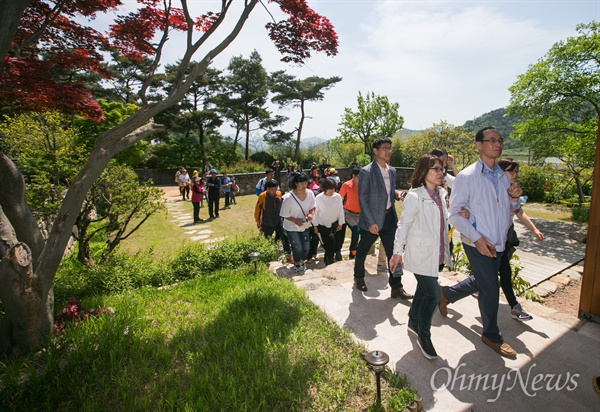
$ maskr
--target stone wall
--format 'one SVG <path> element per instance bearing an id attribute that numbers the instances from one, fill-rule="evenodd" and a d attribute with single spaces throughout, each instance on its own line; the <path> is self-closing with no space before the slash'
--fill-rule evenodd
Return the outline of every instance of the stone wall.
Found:
<path id="1" fill-rule="evenodd" d="M 161 186 L 176 185 L 174 177 L 177 169 L 168 170 L 164 169 L 140 169 L 135 171 L 141 181 L 146 181 L 151 178 L 155 185 Z M 266 176 L 263 171 L 258 173 L 244 173 L 234 174 L 236 181 L 240 188 L 240 195 L 254 194 L 254 190 L 258 180 Z M 396 186 L 398 189 L 407 190 L 409 186 L 408 182 L 412 176 L 413 168 L 397 167 L 397 177 Z M 350 178 L 351 168 L 336 168 L 341 180 L 345 181 Z M 283 182 L 279 182 L 282 189 L 287 191 L 287 172 L 282 170 L 282 178 Z M 189 169 L 188 172 L 190 172 L 195 169 Z"/>

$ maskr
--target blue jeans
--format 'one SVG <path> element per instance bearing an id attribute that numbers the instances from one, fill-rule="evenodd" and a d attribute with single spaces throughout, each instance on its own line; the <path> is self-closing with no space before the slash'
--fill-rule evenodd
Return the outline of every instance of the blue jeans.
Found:
<path id="1" fill-rule="evenodd" d="M 419 337 L 423 340 L 430 339 L 431 320 L 440 300 L 439 288 L 436 277 L 414 274 L 417 281 L 417 286 L 409 312 L 409 323 L 418 325 Z"/>
<path id="2" fill-rule="evenodd" d="M 295 264 L 299 264 L 303 261 L 307 259 L 308 254 L 310 246 L 310 232 L 313 228 L 309 228 L 301 232 L 293 231 L 286 231 L 291 246 L 293 259 Z"/>
<path id="3" fill-rule="evenodd" d="M 463 248 L 472 267 L 473 275 L 466 279 L 444 290 L 446 299 L 451 303 L 470 295 L 478 291 L 478 303 L 483 325 L 483 335 L 493 342 L 498 343 L 503 341 L 502 336 L 497 324 L 497 316 L 499 304 L 499 298 L 498 275 L 500 264 L 504 252 L 497 252 L 497 257 L 496 259 L 481 255 L 476 248 L 463 243 Z"/>

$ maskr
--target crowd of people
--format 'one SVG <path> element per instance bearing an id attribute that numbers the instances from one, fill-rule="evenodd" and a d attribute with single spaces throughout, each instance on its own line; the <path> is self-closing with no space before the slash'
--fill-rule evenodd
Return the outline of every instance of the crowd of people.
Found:
<path id="1" fill-rule="evenodd" d="M 175 181 L 178 185 L 182 200 L 191 200 L 193 207 L 193 220 L 195 224 L 202 222 L 204 219 L 200 218 L 200 208 L 204 207 L 204 200 L 208 204 L 209 219 L 219 218 L 219 206 L 221 194 L 225 197 L 225 209 L 229 209 L 231 204 L 237 204 L 235 194 L 239 192 L 239 187 L 234 176 L 229 176 L 228 172 L 223 173 L 222 177 L 217 177 L 217 170 L 211 167 L 209 162 L 204 167 L 202 175 L 196 170 L 193 171 L 191 179 L 185 167 L 180 167 L 175 175 Z"/>
<path id="2" fill-rule="evenodd" d="M 275 161 L 255 186 L 256 202 L 254 216 L 257 227 L 265 237 L 282 243 L 282 248 L 297 275 L 302 275 L 307 269 L 306 264 L 317 259 L 319 244 L 324 250 L 323 262 L 328 266 L 342 260 L 342 247 L 348 228 L 351 232 L 348 259 L 354 260 L 354 288 L 364 292 L 368 290 L 365 278 L 365 260 L 375 242 L 379 240 L 386 257 L 388 277 L 392 298 L 412 300 L 408 316 L 407 331 L 416 335 L 418 345 L 426 359 L 436 359 L 437 355 L 431 338 L 431 322 L 436 309 L 446 318 L 448 305 L 477 292 L 483 329 L 481 340 L 502 356 L 513 357 L 517 354 L 504 339 L 498 325 L 499 293 L 498 278 L 514 319 L 525 321 L 532 318 L 517 301 L 513 291 L 510 261 L 518 242 L 513 224 L 514 214 L 540 242 L 545 237 L 521 208 L 522 189 L 518 185 L 518 163 L 510 159 L 502 159 L 503 139 L 496 129 L 488 127 L 476 132 L 475 145 L 479 153 L 478 160 L 459 172 L 451 155 L 439 148 L 418 158 L 410 182 L 410 189 L 405 193 L 396 188 L 396 169 L 389 165 L 393 145 L 389 138 L 378 138 L 372 144 L 372 162 L 361 168 L 355 164 L 351 169 L 350 179 L 342 183 L 336 169 L 324 159 L 320 165 L 313 163 L 306 173 L 301 166 L 287 165 Z M 219 218 L 219 198 L 224 195 L 226 208 L 235 203 L 235 193 L 239 190 L 234 177 L 225 172 L 221 178 L 208 162 L 201 175 L 195 170 L 190 178 L 185 168 L 180 168 L 175 178 L 183 200 L 191 198 L 194 208 L 194 223 L 201 222 L 199 210 L 207 200 L 210 219 Z M 458 231 L 473 274 L 453 286 L 441 287 L 437 276 L 444 266 L 451 267 L 452 233 Z M 413 274 L 418 282 L 414 295 L 405 290 L 402 280 L 405 269 Z M 402 214 L 397 216 L 395 201 L 403 201 Z M 283 171 L 287 172 L 287 184 L 282 188 Z"/>
<path id="3" fill-rule="evenodd" d="M 544 237 L 521 207 L 522 190 L 518 184 L 518 162 L 501 158 L 504 140 L 496 129 L 488 127 L 476 132 L 475 144 L 480 156 L 476 162 L 459 172 L 452 156 L 441 148 L 421 156 L 416 163 L 407 193 L 396 190 L 396 169 L 389 165 L 393 144 L 389 138 L 379 138 L 372 143 L 373 161 L 364 167 L 353 166 L 350 179 L 342 184 L 334 168 L 324 160 L 320 166 L 313 163 L 308 174 L 288 167 L 288 192 L 284 196 L 279 187 L 282 167 L 277 161 L 256 186 L 257 201 L 255 215 L 257 226 L 267 238 L 282 239 L 284 249 L 291 257 L 295 272 L 302 274 L 306 269 L 306 262 L 315 258 L 319 244 L 323 245 L 325 266 L 342 260 L 341 251 L 346 229 L 350 228 L 349 259 L 354 259 L 354 287 L 361 291 L 369 290 L 365 280 L 365 260 L 373 244 L 379 239 L 386 256 L 391 298 L 412 299 L 406 330 L 416 335 L 418 345 L 426 359 L 436 359 L 437 355 L 431 339 L 431 321 L 437 308 L 443 317 L 447 317 L 448 305 L 477 292 L 483 328 L 481 340 L 501 356 L 513 357 L 517 354 L 504 339 L 498 325 L 499 292 L 498 277 L 514 319 L 525 321 L 532 318 L 516 300 L 512 287 L 512 275 L 509 262 L 518 243 L 513 225 L 514 214 L 540 242 Z M 462 244 L 473 274 L 452 287 L 441 287 L 437 276 L 444 266 L 451 267 L 452 233 L 455 229 L 460 232 Z M 413 273 L 417 281 L 414 296 L 405 290 L 402 281 L 403 269 Z M 403 201 L 402 213 L 399 219 L 394 205 L 395 201 Z"/>

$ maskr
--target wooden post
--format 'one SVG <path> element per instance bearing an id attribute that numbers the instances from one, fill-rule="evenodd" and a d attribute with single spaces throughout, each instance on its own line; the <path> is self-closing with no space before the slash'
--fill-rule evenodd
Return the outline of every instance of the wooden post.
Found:
<path id="1" fill-rule="evenodd" d="M 584 264 L 584 270 L 582 280 L 579 310 L 580 315 L 592 319 L 596 321 L 600 321 L 600 114 L 597 132 L 596 148 L 591 201 Z"/>

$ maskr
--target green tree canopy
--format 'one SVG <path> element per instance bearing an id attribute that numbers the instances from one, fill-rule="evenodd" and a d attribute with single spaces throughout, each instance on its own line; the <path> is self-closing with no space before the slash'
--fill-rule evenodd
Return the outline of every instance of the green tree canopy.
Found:
<path id="1" fill-rule="evenodd" d="M 515 83 L 510 87 L 511 97 L 508 113 L 519 117 L 519 122 L 515 127 L 515 132 L 522 141 L 529 143 L 535 157 L 555 156 L 560 158 L 568 167 L 578 187 L 580 201 L 583 201 L 582 183 L 580 179 L 581 170 L 592 167 L 594 161 L 595 143 L 600 132 L 599 126 L 600 112 L 600 22 L 577 25 L 579 36 L 555 43 L 545 56 L 529 68 L 525 74 L 520 75 Z"/>
<path id="2" fill-rule="evenodd" d="M 358 108 L 356 112 L 349 108 L 345 108 L 343 118 L 338 130 L 342 138 L 348 141 L 363 141 L 364 154 L 371 154 L 371 145 L 374 140 L 379 137 L 386 137 L 390 138 L 400 131 L 404 123 L 404 119 L 399 113 L 399 103 L 390 103 L 388 97 L 376 95 L 372 92 L 368 92 L 365 97 L 359 92 L 357 99 Z"/>
<path id="3" fill-rule="evenodd" d="M 324 97 L 324 91 L 329 89 L 342 80 L 342 78 L 337 76 L 326 78 L 322 78 L 317 76 L 313 76 L 303 79 L 298 79 L 294 76 L 286 74 L 284 71 L 276 71 L 271 76 L 271 91 L 276 95 L 270 99 L 281 107 L 292 105 L 293 107 L 300 108 L 300 118 L 298 126 L 296 130 L 296 141 L 294 157 L 295 162 L 299 160 L 301 136 L 304 122 L 306 118 L 305 105 L 307 101 L 321 101 Z"/>

